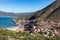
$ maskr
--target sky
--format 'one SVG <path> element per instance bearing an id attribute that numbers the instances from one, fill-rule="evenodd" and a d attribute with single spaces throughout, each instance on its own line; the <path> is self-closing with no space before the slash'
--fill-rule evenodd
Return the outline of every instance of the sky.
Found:
<path id="1" fill-rule="evenodd" d="M 38 10 L 40 10 L 51 4 L 51 3 L 55 1 L 56 0 L 0 0 L 0 11 L 8 12 L 21 13 L 30 12 L 34 12 Z"/>

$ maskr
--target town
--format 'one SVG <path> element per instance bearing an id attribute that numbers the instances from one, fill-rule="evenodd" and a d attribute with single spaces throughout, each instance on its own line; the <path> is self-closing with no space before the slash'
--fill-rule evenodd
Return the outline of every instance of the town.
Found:
<path id="1" fill-rule="evenodd" d="M 32 21 L 26 20 L 22 19 L 24 20 L 20 20 L 16 23 L 18 24 L 18 29 L 17 27 L 14 31 L 16 30 L 17 32 L 21 31 L 22 32 L 26 32 L 32 34 L 30 35 L 34 35 L 36 33 L 40 33 L 45 36 L 47 37 L 51 36 L 52 37 L 57 35 L 60 36 L 60 22 L 55 21 L 51 20 L 45 20 L 47 21 L 42 20 L 40 23 L 37 19 L 37 21 Z"/>

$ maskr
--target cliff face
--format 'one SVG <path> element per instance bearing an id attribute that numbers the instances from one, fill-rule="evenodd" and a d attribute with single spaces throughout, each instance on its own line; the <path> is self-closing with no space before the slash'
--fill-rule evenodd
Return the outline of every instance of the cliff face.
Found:
<path id="1" fill-rule="evenodd" d="M 34 13 L 35 15 L 32 16 L 30 17 L 29 20 L 39 20 L 39 21 L 52 18 L 54 21 L 56 18 L 60 18 L 60 0 L 57 0 L 51 4 L 52 4 L 40 11 L 38 11 Z M 57 14 L 58 13 L 58 14 Z M 58 20 L 58 19 L 57 19 Z M 59 19 L 60 20 L 60 19 Z"/>

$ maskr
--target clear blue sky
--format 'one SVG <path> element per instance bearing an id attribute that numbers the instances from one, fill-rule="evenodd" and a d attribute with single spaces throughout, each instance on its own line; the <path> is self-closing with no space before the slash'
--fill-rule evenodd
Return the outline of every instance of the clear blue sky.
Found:
<path id="1" fill-rule="evenodd" d="M 45 7 L 52 3 L 54 0 L 0 0 L 0 11 L 11 12 L 20 13 L 29 12 L 33 12 L 39 10 L 40 10 Z"/>

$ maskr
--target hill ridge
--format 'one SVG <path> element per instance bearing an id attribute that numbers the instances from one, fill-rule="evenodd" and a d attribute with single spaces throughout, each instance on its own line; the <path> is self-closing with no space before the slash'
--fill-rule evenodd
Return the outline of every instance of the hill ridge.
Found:
<path id="1" fill-rule="evenodd" d="M 35 12 L 35 15 L 32 16 L 30 17 L 29 20 L 39 20 L 40 22 L 41 20 L 45 20 L 48 17 L 48 15 L 50 15 L 53 11 L 60 7 L 60 0 L 57 0 L 50 5 L 48 6 L 41 11 L 37 11 L 37 12 Z M 33 17 L 33 16 L 35 16 Z M 60 17 L 60 16 L 59 16 Z M 35 17 L 35 18 L 34 17 Z"/>

